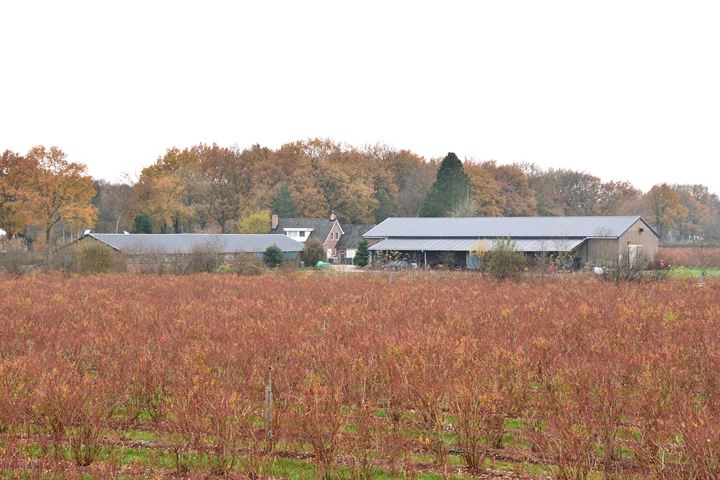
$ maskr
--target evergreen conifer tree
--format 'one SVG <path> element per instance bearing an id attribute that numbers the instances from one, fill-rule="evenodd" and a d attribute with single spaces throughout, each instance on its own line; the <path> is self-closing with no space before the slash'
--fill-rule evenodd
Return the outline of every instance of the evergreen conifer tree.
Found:
<path id="1" fill-rule="evenodd" d="M 279 190 L 272 206 L 272 212 L 282 218 L 296 217 L 296 208 L 289 190 L 288 184 L 284 183 Z"/>
<path id="2" fill-rule="evenodd" d="M 146 233 L 148 234 L 153 232 L 152 220 L 150 216 L 147 212 L 141 212 L 136 214 L 133 220 L 132 233 Z"/>
<path id="3" fill-rule="evenodd" d="M 357 250 L 355 255 L 353 259 L 353 264 L 359 267 L 363 267 L 367 265 L 369 261 L 369 253 L 368 242 L 365 238 L 359 241 Z"/>
<path id="4" fill-rule="evenodd" d="M 470 190 L 470 182 L 468 177 L 463 170 L 463 164 L 454 153 L 450 152 L 443 160 L 440 165 L 436 178 L 425 200 L 421 213 L 422 216 L 433 217 L 449 216 L 453 210 L 460 204 L 469 198 Z"/>

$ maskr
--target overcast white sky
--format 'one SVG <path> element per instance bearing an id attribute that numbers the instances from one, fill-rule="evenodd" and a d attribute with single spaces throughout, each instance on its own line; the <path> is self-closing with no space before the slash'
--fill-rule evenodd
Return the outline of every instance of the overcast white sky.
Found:
<path id="1" fill-rule="evenodd" d="M 0 3 L 0 148 L 24 152 L 35 144 L 58 145 L 75 161 L 86 163 L 94 176 L 117 180 L 124 171 L 135 175 L 173 145 L 181 147 L 201 142 L 245 146 L 257 143 L 272 147 L 308 137 L 325 137 L 357 145 L 379 142 L 410 149 L 429 158 L 453 151 L 462 157 L 506 163 L 528 161 L 547 167 L 564 167 L 587 171 L 606 179 L 628 180 L 645 190 L 657 182 L 703 183 L 720 192 L 720 2 L 606 1 L 390 2 L 222 1 L 22 1 Z"/>

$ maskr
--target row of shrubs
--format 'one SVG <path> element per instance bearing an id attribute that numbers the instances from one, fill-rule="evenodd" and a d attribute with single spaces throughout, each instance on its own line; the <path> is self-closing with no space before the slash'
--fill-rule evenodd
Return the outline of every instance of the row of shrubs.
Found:
<path id="1" fill-rule="evenodd" d="M 0 472 L 30 464 L 28 444 L 38 445 L 37 454 L 49 461 L 42 478 L 68 477 L 57 465 L 65 455 L 79 465 L 119 463 L 127 457 L 101 454 L 141 431 L 155 438 L 136 446 L 159 476 L 179 478 L 209 478 L 211 474 L 238 477 L 238 462 L 244 478 L 267 478 L 269 465 L 281 455 L 295 459 L 312 455 L 318 479 L 409 478 L 433 461 L 434 478 L 447 478 L 462 460 L 467 478 L 495 475 L 481 471 L 495 459 L 510 460 L 520 474 L 526 462 L 558 479 L 675 479 L 718 480 L 720 468 L 720 283 L 710 282 L 704 289 L 687 282 L 661 282 L 640 290 L 633 285 L 602 285 L 595 279 L 522 282 L 511 288 L 469 275 L 392 278 L 380 275 L 346 275 L 335 278 L 330 289 L 325 278 L 269 275 L 254 278 L 235 276 L 170 277 L 118 275 L 101 279 L 90 276 L 77 278 L 71 285 L 58 275 L 0 281 L 0 310 L 4 315 L 0 346 Z"/>
<path id="2" fill-rule="evenodd" d="M 704 245 L 697 245 L 695 246 L 673 247 L 661 247 L 658 252 L 658 258 L 668 265 L 702 269 L 715 268 L 720 268 L 720 247 Z"/>

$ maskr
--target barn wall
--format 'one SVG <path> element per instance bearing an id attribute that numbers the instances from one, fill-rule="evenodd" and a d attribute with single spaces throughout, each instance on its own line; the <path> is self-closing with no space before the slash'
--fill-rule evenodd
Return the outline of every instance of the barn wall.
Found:
<path id="1" fill-rule="evenodd" d="M 201 253 L 195 254 L 192 253 L 188 254 L 130 254 L 126 256 L 128 268 L 137 272 L 171 272 L 175 271 L 182 272 L 188 266 L 192 259 L 193 255 L 204 255 Z M 264 260 L 264 252 L 241 252 L 239 253 L 223 253 L 217 254 L 220 258 L 220 263 L 248 262 L 251 259 L 256 259 L 260 261 Z M 284 261 L 297 261 L 299 256 L 298 252 L 283 252 Z"/>
<path id="2" fill-rule="evenodd" d="M 369 247 L 374 245 L 382 241 L 383 240 L 385 240 L 385 238 L 367 238 L 368 244 Z"/>
<path id="3" fill-rule="evenodd" d="M 591 238 L 587 240 L 586 263 L 590 265 L 603 265 L 615 263 L 618 261 L 618 256 L 619 252 L 617 239 L 603 239 Z"/>
<path id="4" fill-rule="evenodd" d="M 657 254 L 659 246 L 659 239 L 643 221 L 637 220 L 619 239 L 619 246 L 622 250 L 623 256 L 627 255 L 628 245 L 643 245 L 642 252 L 643 260 L 647 262 L 653 261 Z"/>
<path id="5" fill-rule="evenodd" d="M 659 245 L 659 239 L 652 231 L 642 220 L 638 220 L 622 235 L 616 239 L 600 239 L 592 238 L 587 240 L 586 263 L 593 265 L 599 264 L 616 263 L 622 254 L 622 259 L 626 259 L 628 252 L 628 245 L 642 245 L 643 263 L 653 261 L 656 257 Z"/>

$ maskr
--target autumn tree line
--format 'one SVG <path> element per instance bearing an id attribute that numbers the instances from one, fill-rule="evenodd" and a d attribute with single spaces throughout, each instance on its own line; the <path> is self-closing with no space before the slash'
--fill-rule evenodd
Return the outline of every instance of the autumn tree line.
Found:
<path id="1" fill-rule="evenodd" d="M 408 150 L 399 150 L 380 144 L 357 147 L 324 139 L 311 139 L 286 144 L 277 149 L 254 145 L 246 149 L 202 144 L 183 149 L 171 148 L 151 165 L 143 169 L 136 182 L 115 183 L 92 178 L 83 164 L 70 161 L 61 148 L 37 146 L 25 154 L 5 150 L 0 160 L 0 226 L 10 238 L 21 238 L 28 244 L 53 246 L 77 237 L 87 227 L 99 232 L 235 232 L 254 233 L 267 231 L 271 212 L 281 216 L 324 217 L 332 210 L 343 223 L 377 223 L 391 216 L 475 216 L 644 215 L 665 241 L 720 240 L 720 200 L 703 185 L 658 184 L 644 193 L 628 182 L 604 181 L 589 173 L 565 169 L 544 169 L 529 163 L 503 165 L 493 161 L 461 160 L 451 153 L 443 159 L 426 159 Z"/>

